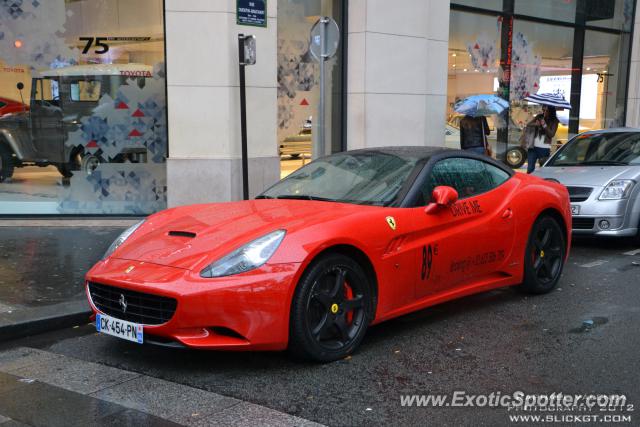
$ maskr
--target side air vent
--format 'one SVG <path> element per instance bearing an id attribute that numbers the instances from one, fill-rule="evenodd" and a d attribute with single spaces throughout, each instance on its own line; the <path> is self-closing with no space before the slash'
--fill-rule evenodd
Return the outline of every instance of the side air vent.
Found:
<path id="1" fill-rule="evenodd" d="M 401 247 L 405 240 L 405 236 L 401 236 L 399 237 L 393 238 L 389 243 L 385 249 L 383 256 L 391 255 L 398 251 Z"/>
<path id="2" fill-rule="evenodd" d="M 185 237 L 190 238 L 194 238 L 196 237 L 196 233 L 184 231 L 169 231 L 168 234 L 170 236 Z"/>

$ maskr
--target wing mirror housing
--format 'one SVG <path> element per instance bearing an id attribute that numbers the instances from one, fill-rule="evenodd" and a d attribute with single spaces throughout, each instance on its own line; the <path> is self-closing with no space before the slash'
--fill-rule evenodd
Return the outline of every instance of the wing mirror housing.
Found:
<path id="1" fill-rule="evenodd" d="M 431 197 L 431 202 L 426 206 L 425 211 L 426 214 L 431 214 L 443 208 L 449 207 L 455 203 L 458 199 L 458 195 L 457 191 L 453 188 L 449 186 L 438 186 L 433 189 Z"/>

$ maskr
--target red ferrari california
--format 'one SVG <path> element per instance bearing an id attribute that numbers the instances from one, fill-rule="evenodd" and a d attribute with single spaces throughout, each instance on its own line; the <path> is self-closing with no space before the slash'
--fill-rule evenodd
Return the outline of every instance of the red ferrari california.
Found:
<path id="1" fill-rule="evenodd" d="M 86 276 L 86 288 L 98 331 L 135 342 L 216 350 L 290 350 L 295 356 L 323 362 L 341 358 L 356 350 L 370 325 L 449 300 L 500 287 L 517 285 L 523 291 L 536 294 L 552 291 L 558 281 L 569 251 L 571 224 L 568 190 L 558 183 L 518 173 L 486 157 L 455 150 L 421 147 L 397 147 L 358 150 L 331 155 L 309 163 L 250 201 L 181 206 L 154 214 L 123 232 Z"/>

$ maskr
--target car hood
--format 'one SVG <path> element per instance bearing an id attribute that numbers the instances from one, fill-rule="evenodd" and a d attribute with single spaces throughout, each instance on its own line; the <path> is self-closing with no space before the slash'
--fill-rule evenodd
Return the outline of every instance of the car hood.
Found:
<path id="1" fill-rule="evenodd" d="M 604 186 L 613 179 L 637 179 L 640 175 L 640 166 L 586 166 L 554 167 L 552 166 L 539 169 L 533 174 L 542 178 L 552 178 L 556 179 L 565 185 L 576 185 L 598 187 Z"/>
<path id="2" fill-rule="evenodd" d="M 201 268 L 255 239 L 278 229 L 285 229 L 289 235 L 301 229 L 320 223 L 326 223 L 342 219 L 367 209 L 376 209 L 375 207 L 350 204 L 300 200 L 268 200 L 260 200 L 186 206 L 167 210 L 151 216 L 125 243 L 114 252 L 113 257 L 118 258 L 152 263 L 186 269 Z"/>

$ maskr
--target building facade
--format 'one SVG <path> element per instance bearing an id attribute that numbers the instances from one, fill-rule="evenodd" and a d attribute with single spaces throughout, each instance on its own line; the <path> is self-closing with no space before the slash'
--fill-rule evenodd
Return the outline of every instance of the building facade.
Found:
<path id="1" fill-rule="evenodd" d="M 309 50 L 310 32 L 321 15 L 334 18 L 342 35 L 336 54 L 325 63 L 325 153 L 368 147 L 396 145 L 458 146 L 458 119 L 452 105 L 469 95 L 495 93 L 509 102 L 509 112 L 489 119 L 494 155 L 504 159 L 510 147 L 517 146 L 522 126 L 538 107 L 523 100 L 528 93 L 560 92 L 572 105 L 572 110 L 560 112 L 561 126 L 556 138 L 561 143 L 580 131 L 617 126 L 640 126 L 640 42 L 634 29 L 638 16 L 635 0 L 400 0 L 255 0 L 14 0 L 0 4 L 0 215 L 144 215 L 175 205 L 241 199 L 242 195 L 241 138 L 238 50 L 238 33 L 256 36 L 256 65 L 246 66 L 249 193 L 255 196 L 276 180 L 309 161 L 311 145 L 318 136 L 318 112 L 320 97 L 320 66 Z"/>

